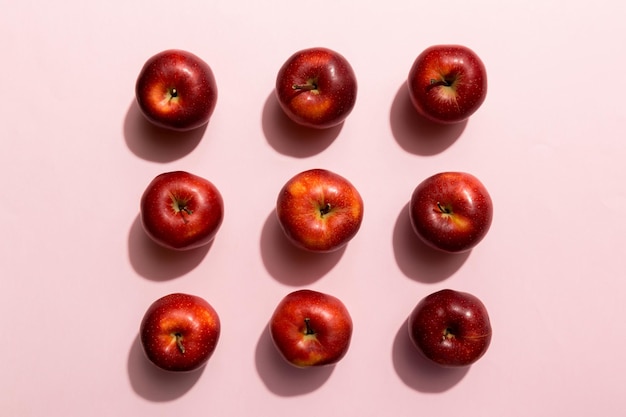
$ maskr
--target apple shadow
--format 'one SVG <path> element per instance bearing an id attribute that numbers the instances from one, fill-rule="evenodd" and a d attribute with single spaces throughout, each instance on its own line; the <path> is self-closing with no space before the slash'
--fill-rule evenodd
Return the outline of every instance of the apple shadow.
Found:
<path id="1" fill-rule="evenodd" d="M 339 261 L 343 255 L 347 245 L 333 252 L 325 253 L 315 253 L 298 248 L 287 239 L 279 223 L 274 210 L 273 209 L 267 217 L 262 230 L 260 241 L 261 256 L 266 270 L 278 281 L 289 286 L 305 286 L 319 279 L 330 271 Z"/>
<path id="2" fill-rule="evenodd" d="M 151 240 L 144 231 L 141 222 L 140 215 L 137 215 L 130 229 L 128 239 L 128 249 L 130 262 L 135 271 L 144 278 L 155 281 L 164 281 L 180 277 L 189 272 L 199 265 L 205 257 L 212 246 L 212 242 L 202 247 L 184 251 L 177 251 L 162 247 Z"/>
<path id="3" fill-rule="evenodd" d="M 426 393 L 440 393 L 448 390 L 453 387 L 461 381 L 469 371 L 470 366 L 451 368 L 441 366 L 425 358 L 414 346 L 409 338 L 408 329 L 408 319 L 403 322 L 394 339 L 392 351 L 392 357 L 394 369 L 401 380 L 409 387 L 415 390 Z"/>
<path id="4" fill-rule="evenodd" d="M 410 98 L 407 85 L 403 83 L 398 90 L 392 104 L 390 114 L 390 123 L 392 134 L 399 145 L 406 151 L 410 153 L 425 156 L 430 156 L 438 154 L 451 146 L 461 135 L 465 129 L 467 124 L 467 120 L 453 124 L 438 124 L 428 120 L 418 114 L 412 104 Z"/>
<path id="5" fill-rule="evenodd" d="M 325 129 L 319 129 L 311 128 L 299 125 L 288 118 L 283 111 L 274 92 L 274 89 L 268 96 L 264 105 L 262 115 L 262 128 L 267 142 L 277 151 L 282 154 L 299 158 L 306 158 L 321 153 L 324 149 L 328 148 L 337 137 L 342 129 L 343 123 L 336 126 Z"/>
<path id="6" fill-rule="evenodd" d="M 173 372 L 162 370 L 148 360 L 143 351 L 140 340 L 139 335 L 137 335 L 134 340 L 129 353 L 127 367 L 127 371 L 131 386 L 136 394 L 152 402 L 165 402 L 172 401 L 181 397 L 191 389 L 199 379 L 205 368 L 205 366 L 193 371 L 187 372 Z"/>
<path id="7" fill-rule="evenodd" d="M 448 253 L 431 248 L 422 242 L 415 233 L 412 227 L 409 215 L 409 203 L 407 203 L 401 211 L 396 221 L 393 232 L 393 244 L 395 260 L 402 272 L 411 279 L 425 283 L 434 283 L 442 281 L 448 278 L 461 268 L 468 258 L 471 251 L 460 253 Z"/>
<path id="8" fill-rule="evenodd" d="M 124 122 L 123 131 L 127 147 L 136 155 L 141 158 L 149 161 L 165 163 L 179 159 L 190 153 L 197 147 L 205 133 L 207 126 L 206 124 L 196 129 L 182 132 L 172 131 L 158 127 L 149 122 L 141 112 L 135 99 L 133 99 L 126 114 Z"/>
<path id="9" fill-rule="evenodd" d="M 298 396 L 312 392 L 319 388 L 328 380 L 336 365 L 331 365 L 318 367 L 300 368 L 294 366 L 288 363 L 280 354 L 272 342 L 268 326 L 266 326 L 259 338 L 255 352 L 255 361 L 257 373 L 267 388 L 274 394 L 284 397 Z"/>

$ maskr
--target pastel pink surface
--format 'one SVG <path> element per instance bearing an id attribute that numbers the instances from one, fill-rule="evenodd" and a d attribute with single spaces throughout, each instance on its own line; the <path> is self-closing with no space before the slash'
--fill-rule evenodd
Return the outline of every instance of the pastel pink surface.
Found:
<path id="1" fill-rule="evenodd" d="M 0 314 L 4 337 L 1 347 L 0 409 L 5 416 L 79 416 L 203 414 L 227 416 L 319 416 L 321 410 L 336 416 L 403 416 L 440 414 L 447 406 L 463 410 L 463 416 L 622 415 L 625 405 L 626 368 L 621 348 L 625 343 L 626 195 L 624 78 L 615 74 L 623 64 L 623 3 L 594 7 L 587 2 L 453 1 L 440 10 L 416 1 L 370 2 L 320 0 L 308 20 L 292 1 L 248 2 L 106 2 L 101 5 L 70 0 L 59 3 L 14 2 L 1 13 L 2 78 L 0 164 L 5 202 L 0 208 Z M 295 174 L 309 168 L 328 168 L 348 178 L 362 194 L 366 210 L 359 234 L 339 253 L 317 256 L 296 251 L 284 240 L 273 212 L 280 187 Z M 444 255 L 422 247 L 411 230 L 407 208 L 412 190 L 425 177 L 448 169 L 473 173 L 487 186 L 494 203 L 494 220 L 487 237 L 469 254 Z M 134 82 L 146 58 L 168 47 L 186 49 L 205 59 L 214 72 L 220 95 L 209 125 L 197 131 L 171 135 L 145 123 L 134 101 Z M 225 219 L 212 245 L 189 253 L 172 253 L 151 243 L 140 228 L 139 200 L 146 184 L 158 173 L 180 169 L 201 175 L 219 187 L 224 199 Z M 344 124 L 321 133 L 294 127 L 281 112 L 273 92 L 277 70 L 293 52 L 312 45 L 333 48 L 349 59 L 360 85 L 356 106 Z M 424 362 L 410 346 L 405 318 L 423 296 L 443 288 L 472 292 L 488 307 L 494 334 L 488 353 L 469 369 L 443 370 Z M 285 364 L 272 346 L 266 325 L 281 297 L 300 287 L 333 294 L 346 304 L 355 325 L 349 352 L 335 367 L 302 371 Z M 413 60 L 426 47 L 444 42 L 469 45 L 484 60 L 490 87 L 484 104 L 466 123 L 442 128 L 416 119 L 404 84 Z M 180 376 L 158 371 L 145 360 L 137 336 L 144 310 L 156 299 L 171 292 L 193 293 L 207 299 L 220 315 L 222 330 L 218 347 L 204 370 Z"/>

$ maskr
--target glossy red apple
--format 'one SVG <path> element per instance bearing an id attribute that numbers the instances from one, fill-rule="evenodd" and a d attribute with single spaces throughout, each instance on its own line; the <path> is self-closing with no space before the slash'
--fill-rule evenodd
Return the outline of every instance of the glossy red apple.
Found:
<path id="1" fill-rule="evenodd" d="M 493 215 L 493 204 L 490 196 L 484 185 L 473 175 L 463 172 L 442 172 L 427 178 L 416 187 L 411 197 L 409 205 L 410 220 L 415 233 L 429 246 L 446 252 L 455 253 L 468 251 L 477 245 L 486 235 L 491 226 Z"/>
<path id="2" fill-rule="evenodd" d="M 445 124 L 456 123 L 466 120 L 481 106 L 485 99 L 487 91 L 487 76 L 485 66 L 477 54 L 467 47 L 459 45 L 435 45 L 424 50 L 415 60 L 410 70 L 408 78 L 408 88 L 411 100 L 418 113 L 432 121 Z"/>
<path id="3" fill-rule="evenodd" d="M 353 328 L 352 319 L 345 305 L 337 298 L 331 295 L 306 289 L 292 292 L 283 298 L 276 308 L 271 318 L 269 327 L 272 340 L 277 349 L 285 360 L 296 367 L 305 367 L 329 365 L 334 364 L 341 360 L 347 352 L 350 344 Z"/>
<path id="4" fill-rule="evenodd" d="M 356 101 L 357 91 L 357 81 L 353 70 L 346 58 L 337 52 L 326 48 L 317 47 L 302 50 L 295 53 L 285 62 L 278 72 L 276 80 L 276 93 L 280 106 L 289 118 L 298 124 L 313 128 L 328 128 L 342 123 L 352 111 Z"/>
<path id="5" fill-rule="evenodd" d="M 440 365 L 451 367 L 467 366 L 475 362 L 485 354 L 491 342 L 492 332 L 489 316 L 486 307 L 476 296 L 469 293 L 445 289 L 429 295 L 421 300 L 410 314 L 408 322 L 409 337 L 417 349 L 427 358 Z"/>
<path id="6" fill-rule="evenodd" d="M 323 169 L 312 169 L 300 173 L 291 178 L 282 188 L 277 199 L 276 211 L 279 222 L 288 239 L 295 245 L 303 249 L 315 252 L 330 252 L 335 251 L 346 245 L 357 233 L 362 223 L 364 207 L 362 198 L 353 184 L 339 174 Z"/>
<path id="7" fill-rule="evenodd" d="M 193 295 L 177 293 L 164 296 L 152 303 L 146 311 L 140 326 L 140 341 L 147 358 L 158 367 L 170 371 L 191 371 L 199 368 L 207 362 L 216 348 L 219 338 L 221 329 L 220 320 L 216 311 L 207 301 L 200 297 Z"/>
<path id="8" fill-rule="evenodd" d="M 185 131 L 197 128 L 207 124 L 215 108 L 217 100 L 217 85 L 212 71 L 208 64 L 197 56 L 187 51 L 173 49 L 160 52 L 147 60 L 137 77 L 135 92 L 137 102 L 141 111 L 149 121 L 160 127 L 176 131 Z"/>
<path id="9" fill-rule="evenodd" d="M 219 191 L 213 183 L 199 176 L 183 171 L 174 171 L 160 174 L 152 180 L 143 193 L 140 204 L 140 215 L 143 228 L 149 237 L 157 243 L 167 248 L 177 250 L 188 250 L 203 246 L 211 242 L 217 233 L 223 221 L 224 209 L 223 200 Z"/>

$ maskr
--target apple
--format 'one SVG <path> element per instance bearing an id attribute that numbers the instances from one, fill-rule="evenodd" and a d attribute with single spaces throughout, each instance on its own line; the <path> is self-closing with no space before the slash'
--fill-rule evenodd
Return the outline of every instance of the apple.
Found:
<path id="1" fill-rule="evenodd" d="M 410 70 L 407 83 L 411 102 L 419 114 L 432 121 L 444 124 L 458 123 L 467 119 L 481 106 L 485 99 L 487 91 L 487 76 L 485 66 L 477 54 L 467 47 L 459 45 L 435 45 L 424 50 L 415 60 Z"/>
<path id="2" fill-rule="evenodd" d="M 323 129 L 333 127 L 343 122 L 352 111 L 356 101 L 357 91 L 357 81 L 353 70 L 346 58 L 337 52 L 326 48 L 316 47 L 297 51 L 284 63 L 277 74 L 275 90 L 279 104 L 287 116 L 296 123 L 307 127 Z"/>
<path id="3" fill-rule="evenodd" d="M 357 233 L 362 223 L 364 207 L 362 198 L 354 185 L 345 178 L 331 171 L 323 169 L 311 169 L 300 173 L 291 178 L 282 188 L 277 199 L 276 210 L 278 221 L 287 238 L 297 247 L 313 252 L 333 252 L 345 246 Z"/>
<path id="4" fill-rule="evenodd" d="M 160 174 L 153 179 L 146 188 L 141 198 L 140 205 L 140 215 L 143 228 L 146 233 L 153 241 L 166 248 L 177 250 L 189 250 L 206 245 L 212 241 L 217 233 L 223 221 L 224 209 L 222 196 L 214 184 L 199 176 L 183 171 L 173 171 Z"/>
<path id="5" fill-rule="evenodd" d="M 414 231 L 425 244 L 431 247 L 445 252 L 454 253 L 466 252 L 476 246 L 486 235 L 491 226 L 493 215 L 493 204 L 490 196 L 484 185 L 473 175 L 463 172 L 441 172 L 425 179 L 414 190 L 409 205 L 410 220 Z"/>
<path id="6" fill-rule="evenodd" d="M 350 344 L 353 328 L 352 319 L 345 305 L 335 296 L 307 289 L 292 291 L 282 299 L 276 308 L 271 318 L 269 327 L 271 338 L 275 346 L 285 360 L 294 366 L 302 368 L 335 364 L 343 358 L 347 352 Z"/>
<path id="7" fill-rule="evenodd" d="M 180 293 L 174 293 L 165 296 L 153 302 L 146 311 L 140 326 L 140 341 L 146 356 L 152 363 L 164 370 L 181 372 L 194 370 L 199 368 L 207 362 L 215 350 L 219 339 L 221 327 L 219 316 L 212 306 L 205 300 L 198 296 Z"/>
<path id="8" fill-rule="evenodd" d="M 426 358 L 442 366 L 453 367 L 467 366 L 475 362 L 485 354 L 491 342 L 492 332 L 490 321 L 486 307 L 477 297 L 469 293 L 448 289 L 444 289 L 428 295 L 419 302 L 409 316 L 408 323 L 409 337 L 416 348 Z"/>
<path id="9" fill-rule="evenodd" d="M 176 131 L 185 131 L 192 130 L 207 124 L 215 108 L 217 99 L 217 85 L 212 71 L 208 64 L 197 56 L 187 51 L 173 49 L 160 52 L 148 59 L 139 73 L 136 83 L 135 94 L 138 105 L 141 111 L 148 120 L 157 126 Z"/>

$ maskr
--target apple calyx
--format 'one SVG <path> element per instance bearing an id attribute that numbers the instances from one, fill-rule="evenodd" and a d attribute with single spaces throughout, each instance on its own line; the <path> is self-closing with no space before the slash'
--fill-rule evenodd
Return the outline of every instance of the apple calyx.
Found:
<path id="1" fill-rule="evenodd" d="M 185 354 L 185 348 L 182 342 L 183 337 L 181 333 L 179 332 L 177 332 L 172 335 L 175 338 L 176 344 L 181 354 Z"/>
<path id="2" fill-rule="evenodd" d="M 310 324 L 310 317 L 309 319 L 308 317 L 304 319 L 305 325 L 305 330 L 304 334 L 307 336 L 315 335 L 315 331 L 312 328 Z"/>

